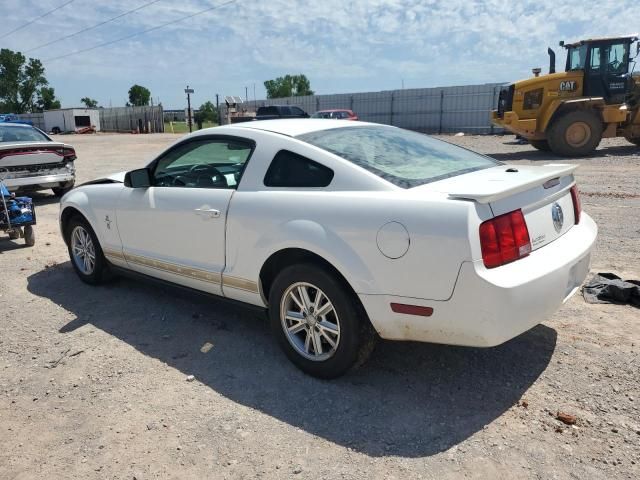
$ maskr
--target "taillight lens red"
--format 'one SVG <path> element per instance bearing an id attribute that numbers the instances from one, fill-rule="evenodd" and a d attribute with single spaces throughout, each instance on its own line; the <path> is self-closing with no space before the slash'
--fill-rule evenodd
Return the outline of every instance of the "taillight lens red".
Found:
<path id="1" fill-rule="evenodd" d="M 529 234 L 522 210 L 518 210 L 495 217 L 482 223 L 479 230 L 482 255 L 484 264 L 488 268 L 494 268 L 526 256 L 531 252 L 531 244 Z"/>
<path id="2" fill-rule="evenodd" d="M 576 226 L 580 222 L 581 214 L 581 204 L 577 184 L 570 188 L 570 190 L 574 208 L 574 218 Z"/>

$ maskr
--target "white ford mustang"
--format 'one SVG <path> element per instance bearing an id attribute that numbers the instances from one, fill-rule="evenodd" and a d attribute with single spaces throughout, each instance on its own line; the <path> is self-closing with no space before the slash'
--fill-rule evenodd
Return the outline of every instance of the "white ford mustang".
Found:
<path id="1" fill-rule="evenodd" d="M 388 126 L 335 120 L 293 119 L 254 122 L 208 129 L 183 137 L 144 168 L 90 182 L 72 190 L 61 200 L 60 225 L 76 273 L 87 283 L 98 284 L 112 272 L 128 271 L 269 309 L 272 328 L 289 358 L 306 373 L 327 378 L 338 376 L 367 356 L 377 337 L 483 347 L 498 345 L 528 330 L 558 309 L 578 288 L 586 277 L 598 227 L 581 209 L 572 165 L 510 166 L 428 136 Z"/>

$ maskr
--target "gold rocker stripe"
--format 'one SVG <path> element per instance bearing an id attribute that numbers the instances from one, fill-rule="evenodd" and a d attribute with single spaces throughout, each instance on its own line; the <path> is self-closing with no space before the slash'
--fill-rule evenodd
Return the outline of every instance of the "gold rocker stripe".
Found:
<path id="1" fill-rule="evenodd" d="M 103 249 L 103 252 L 105 256 L 111 257 L 120 260 L 124 261 L 124 256 L 122 252 L 120 251 L 113 250 L 109 249 Z"/>
<path id="2" fill-rule="evenodd" d="M 204 270 L 171 263 L 129 253 L 125 254 L 118 251 L 107 249 L 103 249 L 104 254 L 109 257 L 125 260 L 130 263 L 181 276 L 187 278 L 195 279 L 201 281 L 214 284 L 219 284 L 224 283 L 225 286 L 253 293 L 259 293 L 258 284 L 253 281 L 238 277 L 216 273 Z"/>
<path id="3" fill-rule="evenodd" d="M 124 256 L 127 262 L 128 262 L 166 272 L 185 277 L 194 279 L 213 284 L 221 284 L 221 274 L 195 268 L 183 266 L 141 256 L 128 253 Z"/>
<path id="4" fill-rule="evenodd" d="M 256 282 L 242 278 L 227 275 L 223 275 L 223 285 L 253 293 L 259 293 L 258 286 Z"/>

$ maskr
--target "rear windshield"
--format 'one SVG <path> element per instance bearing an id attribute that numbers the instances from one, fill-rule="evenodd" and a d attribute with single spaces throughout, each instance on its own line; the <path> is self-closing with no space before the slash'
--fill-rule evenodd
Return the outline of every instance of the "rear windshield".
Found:
<path id="1" fill-rule="evenodd" d="M 32 142 L 33 141 L 49 141 L 50 139 L 45 135 L 36 129 L 31 127 L 18 127 L 14 126 L 0 125 L 0 143 Z"/>
<path id="2" fill-rule="evenodd" d="M 303 134 L 297 138 L 337 155 L 361 167 L 402 188 L 410 188 L 446 178 L 496 166 L 499 162 L 467 150 L 422 134 L 394 127 L 380 126 L 368 126 L 364 127 L 350 127 L 331 129 Z"/>

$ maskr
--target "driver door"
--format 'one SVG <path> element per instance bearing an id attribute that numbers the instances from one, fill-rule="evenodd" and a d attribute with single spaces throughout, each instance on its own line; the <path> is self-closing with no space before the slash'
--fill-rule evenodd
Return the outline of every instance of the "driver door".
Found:
<path id="1" fill-rule="evenodd" d="M 179 144 L 163 154 L 150 167 L 151 186 L 144 188 L 124 188 L 118 202 L 117 221 L 125 258 L 129 267 L 135 271 L 175 283 L 211 293 L 222 295 L 221 275 L 225 265 L 225 228 L 229 202 L 237 186 L 254 146 L 249 140 L 225 137 L 196 137 Z"/>

